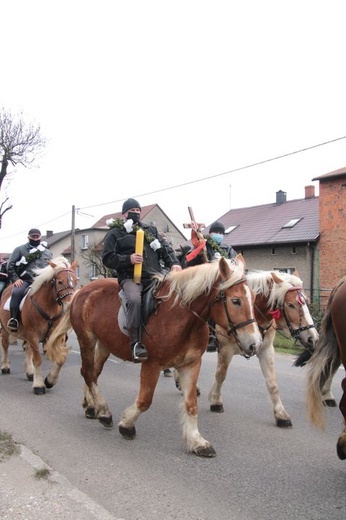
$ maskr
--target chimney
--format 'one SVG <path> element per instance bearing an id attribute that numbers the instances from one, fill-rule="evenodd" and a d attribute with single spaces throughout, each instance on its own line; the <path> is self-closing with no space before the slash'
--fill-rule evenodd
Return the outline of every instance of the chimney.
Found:
<path id="1" fill-rule="evenodd" d="M 52 236 L 53 236 L 53 231 L 51 230 L 47 230 L 46 233 L 46 238 L 48 238 Z"/>
<path id="2" fill-rule="evenodd" d="M 310 199 L 315 197 L 315 189 L 314 185 L 308 185 L 310 186 L 305 186 L 305 199 Z"/>
<path id="3" fill-rule="evenodd" d="M 287 193 L 282 191 L 283 190 L 278 190 L 280 191 L 276 192 L 276 204 L 280 205 L 281 204 L 285 202 L 286 202 L 286 197 Z"/>

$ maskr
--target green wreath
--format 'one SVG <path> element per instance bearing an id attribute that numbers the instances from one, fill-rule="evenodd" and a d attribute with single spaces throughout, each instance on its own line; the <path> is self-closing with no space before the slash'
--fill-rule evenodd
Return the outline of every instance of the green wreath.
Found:
<path id="1" fill-rule="evenodd" d="M 208 244 L 212 247 L 213 250 L 220 253 L 220 255 L 226 258 L 228 258 L 228 256 L 227 252 L 223 249 L 213 240 L 209 234 L 205 236 L 206 239 Z"/>
<path id="2" fill-rule="evenodd" d="M 142 229 L 144 233 L 144 238 L 149 245 L 152 242 L 158 238 L 153 235 L 147 230 L 139 227 L 140 226 L 136 223 L 137 224 L 133 224 L 133 228 L 130 234 L 136 235 L 137 230 Z M 110 229 L 115 228 L 120 228 L 124 227 L 124 220 L 119 218 L 117 218 L 117 219 L 110 223 L 108 225 Z"/>

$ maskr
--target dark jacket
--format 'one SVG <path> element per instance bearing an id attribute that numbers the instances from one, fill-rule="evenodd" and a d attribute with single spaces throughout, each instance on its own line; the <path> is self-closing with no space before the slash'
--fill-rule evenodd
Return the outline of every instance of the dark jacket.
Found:
<path id="1" fill-rule="evenodd" d="M 45 248 L 41 251 L 33 247 L 29 242 L 20 246 L 19 246 L 14 249 L 9 259 L 7 269 L 10 282 L 12 283 L 21 278 L 25 281 L 32 282 L 36 274 L 34 269 L 41 269 L 47 267 L 47 260 L 52 259 L 52 254 L 49 250 Z M 20 261 L 24 257 L 27 262 L 26 264 Z"/>
<path id="2" fill-rule="evenodd" d="M 132 279 L 134 275 L 134 266 L 131 262 L 130 257 L 135 251 L 136 236 L 135 232 L 129 233 L 123 227 L 114 227 L 110 229 L 105 238 L 103 247 L 102 260 L 104 265 L 109 268 L 116 271 L 119 282 L 125 279 Z M 145 284 L 149 282 L 153 274 L 163 271 L 163 266 L 169 269 L 174 265 L 180 265 L 178 260 L 173 250 L 166 240 L 159 234 L 157 228 L 140 222 L 139 225 L 146 233 L 159 240 L 161 248 L 154 251 L 150 246 L 148 240 L 144 238 L 142 273 L 142 283 Z"/>

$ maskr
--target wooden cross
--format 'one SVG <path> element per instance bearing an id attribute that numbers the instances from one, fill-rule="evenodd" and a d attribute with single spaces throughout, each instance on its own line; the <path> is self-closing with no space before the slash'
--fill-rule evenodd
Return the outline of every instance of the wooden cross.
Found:
<path id="1" fill-rule="evenodd" d="M 207 226 L 203 223 L 197 223 L 193 213 L 192 207 L 188 207 L 189 215 L 190 213 L 191 222 L 189 223 L 184 223 L 183 226 L 186 229 L 190 228 L 190 229 L 194 226 L 190 223 L 192 222 L 195 226 L 195 228 L 198 232 L 201 229 L 206 227 Z"/>

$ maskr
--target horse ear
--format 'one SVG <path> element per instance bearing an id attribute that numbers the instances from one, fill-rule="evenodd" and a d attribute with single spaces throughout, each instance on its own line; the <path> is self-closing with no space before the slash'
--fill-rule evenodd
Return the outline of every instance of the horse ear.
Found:
<path id="1" fill-rule="evenodd" d="M 297 277 L 300 278 L 300 276 L 298 270 L 295 268 L 293 273 L 292 274 Z"/>
<path id="2" fill-rule="evenodd" d="M 235 258 L 243 264 L 245 270 L 246 266 L 246 262 L 245 259 L 241 253 L 238 253 Z"/>
<path id="3" fill-rule="evenodd" d="M 284 281 L 281 277 L 280 279 L 279 275 L 274 271 L 271 272 L 272 279 L 273 279 L 275 283 L 279 284 L 283 282 Z"/>
<path id="4" fill-rule="evenodd" d="M 229 278 L 230 277 L 232 273 L 230 265 L 228 261 L 223 257 L 221 257 L 219 261 L 219 270 L 221 275 L 224 280 Z"/>
<path id="5" fill-rule="evenodd" d="M 75 270 L 76 269 L 78 265 L 78 261 L 76 260 L 75 259 L 71 265 L 71 270 Z"/>
<path id="6" fill-rule="evenodd" d="M 48 263 L 53 269 L 58 265 L 50 260 L 48 260 Z"/>

